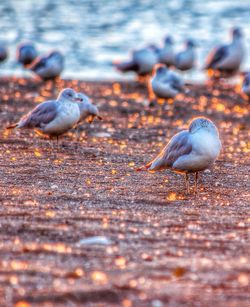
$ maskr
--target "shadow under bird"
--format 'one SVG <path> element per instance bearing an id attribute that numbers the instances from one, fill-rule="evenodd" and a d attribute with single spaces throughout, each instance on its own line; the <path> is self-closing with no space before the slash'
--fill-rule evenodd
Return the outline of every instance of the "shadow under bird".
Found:
<path id="1" fill-rule="evenodd" d="M 173 66 L 175 63 L 175 55 L 173 47 L 173 40 L 171 36 L 167 36 L 164 41 L 164 44 L 162 48 L 160 48 L 158 52 L 159 62 L 166 65 L 167 66 Z"/>
<path id="2" fill-rule="evenodd" d="M 139 76 L 143 76 L 151 73 L 155 64 L 157 64 L 158 60 L 158 49 L 154 47 L 156 46 L 151 45 L 144 48 L 137 50 L 133 51 L 131 56 L 132 56 L 131 60 L 119 63 L 114 64 L 117 69 L 118 70 L 125 73 L 131 71 L 136 72 Z"/>
<path id="3" fill-rule="evenodd" d="M 198 173 L 211 167 L 220 153 L 221 147 L 221 143 L 218 131 L 216 127 L 212 121 L 204 117 L 197 117 L 190 124 L 188 130 L 184 130 L 175 135 L 155 159 L 146 165 L 137 169 L 139 171 L 144 169 L 152 172 L 165 170 L 166 169 L 170 169 L 177 173 L 185 174 L 186 189 L 189 194 L 189 180 L 188 175 L 191 173 L 195 173 L 195 191 L 197 191 Z"/>
<path id="4" fill-rule="evenodd" d="M 205 70 L 209 70 L 209 69 L 221 72 L 229 73 L 233 73 L 238 71 L 243 61 L 244 57 L 244 47 L 242 38 L 243 38 L 242 31 L 238 28 L 234 28 L 231 33 L 232 39 L 231 43 L 226 45 L 221 45 L 214 48 L 209 54 L 206 60 Z"/>
<path id="5" fill-rule="evenodd" d="M 62 54 L 58 51 L 52 51 L 52 52 L 45 56 L 39 57 L 34 60 L 28 68 L 43 80 L 52 80 L 58 77 L 59 77 L 63 70 L 64 66 L 64 58 Z"/>
<path id="6" fill-rule="evenodd" d="M 7 58 L 8 56 L 8 52 L 6 47 L 0 46 L 0 62 L 4 62 Z"/>
<path id="7" fill-rule="evenodd" d="M 80 112 L 80 116 L 79 123 L 84 121 L 88 118 L 90 118 L 90 122 L 89 120 L 90 124 L 94 119 L 96 117 L 100 120 L 102 120 L 102 118 L 99 114 L 99 110 L 98 110 L 97 106 L 93 105 L 90 101 L 89 97 L 86 95 L 82 93 L 77 93 L 78 103 L 79 108 Z"/>
<path id="8" fill-rule="evenodd" d="M 194 68 L 196 61 L 196 55 L 195 51 L 196 45 L 193 40 L 190 39 L 186 41 L 185 45 L 185 49 L 176 54 L 175 59 L 175 67 L 180 70 L 182 71 L 186 71 L 191 69 Z"/>
<path id="9" fill-rule="evenodd" d="M 185 90 L 185 85 L 183 79 L 177 74 L 169 69 L 165 66 L 164 66 L 157 64 L 154 69 L 153 77 L 150 81 L 150 87 L 152 91 L 157 98 L 170 99 L 175 97 L 178 93 L 186 91 Z"/>
<path id="10" fill-rule="evenodd" d="M 56 100 L 52 100 L 46 101 L 40 104 L 36 107 L 33 110 L 23 117 L 21 119 L 18 123 L 8 126 L 7 129 L 17 128 L 24 129 L 33 129 L 37 130 L 43 134 L 51 136 L 58 136 L 68 131 L 72 128 L 79 122 L 80 118 L 80 112 L 79 107 L 77 103 L 79 100 L 77 94 L 72 88 L 67 88 L 62 90 Z"/>
<path id="11" fill-rule="evenodd" d="M 29 43 L 21 43 L 17 48 L 16 57 L 18 62 L 25 66 L 31 64 L 35 59 L 38 55 L 37 51 L 33 44 Z"/>

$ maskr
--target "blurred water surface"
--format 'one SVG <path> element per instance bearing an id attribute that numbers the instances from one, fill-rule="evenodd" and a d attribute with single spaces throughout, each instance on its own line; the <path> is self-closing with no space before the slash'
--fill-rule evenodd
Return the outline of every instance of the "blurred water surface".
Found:
<path id="1" fill-rule="evenodd" d="M 42 53 L 54 48 L 61 50 L 66 55 L 66 66 L 63 77 L 97 79 L 116 78 L 120 76 L 112 67 L 111 63 L 115 59 L 126 59 L 129 49 L 140 47 L 147 43 L 159 43 L 166 34 L 173 34 L 175 42 L 176 50 L 181 49 L 183 40 L 187 37 L 193 37 L 198 43 L 198 68 L 202 66 L 202 62 L 209 49 L 215 44 L 226 41 L 228 37 L 228 30 L 234 25 L 243 27 L 247 50 L 250 50 L 250 0 L 239 1 L 231 0 L 174 0 L 170 1 L 160 0 L 128 0 L 124 1 L 104 0 L 87 0 L 83 1 L 75 0 L 27 0 L 23 1 L 17 0 L 0 0 L 0 42 L 8 47 L 10 51 L 10 57 L 8 61 L 0 65 L 0 74 L 24 74 L 23 70 L 15 63 L 15 52 L 18 42 L 29 40 L 34 42 L 38 49 Z M 250 57 L 247 57 L 244 64 L 245 68 L 250 66 Z M 197 80 L 200 75 L 196 72 L 194 76 Z"/>

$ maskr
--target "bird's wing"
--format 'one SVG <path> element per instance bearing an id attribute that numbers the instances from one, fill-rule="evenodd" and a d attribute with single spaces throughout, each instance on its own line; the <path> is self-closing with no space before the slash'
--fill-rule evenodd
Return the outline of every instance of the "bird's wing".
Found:
<path id="1" fill-rule="evenodd" d="M 54 120 L 57 114 L 58 108 L 56 101 L 51 100 L 53 101 L 47 101 L 38 105 L 37 107 L 21 119 L 20 123 L 20 127 L 33 128 L 40 128 Z"/>
<path id="2" fill-rule="evenodd" d="M 167 168 L 171 168 L 176 160 L 180 157 L 184 155 L 188 155 L 192 150 L 192 145 L 189 138 L 189 133 L 186 129 L 174 136 L 161 152 L 153 161 L 146 165 L 146 168 L 153 171 L 162 170 Z"/>
<path id="3" fill-rule="evenodd" d="M 206 61 L 206 69 L 213 68 L 214 68 L 216 64 L 226 57 L 228 53 L 228 47 L 226 46 L 220 46 L 220 47 L 213 49 L 209 55 Z"/>

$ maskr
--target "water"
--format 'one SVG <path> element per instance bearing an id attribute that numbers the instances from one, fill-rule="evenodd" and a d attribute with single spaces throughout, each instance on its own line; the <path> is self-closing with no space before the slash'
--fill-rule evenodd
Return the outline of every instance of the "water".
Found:
<path id="1" fill-rule="evenodd" d="M 195 39 L 199 43 L 198 54 L 198 68 L 202 66 L 204 58 L 212 46 L 228 39 L 228 31 L 233 25 L 241 26 L 244 31 L 246 43 L 246 50 L 250 50 L 250 0 L 239 1 L 231 0 L 174 0 L 170 1 L 158 0 L 137 0 L 116 1 L 112 0 L 87 0 L 83 1 L 73 0 L 41 0 L 37 1 L 29 0 L 22 1 L 18 0 L 0 0 L 0 42 L 6 45 L 10 51 L 10 58 L 0 66 L 0 75 L 27 75 L 15 61 L 15 52 L 17 44 L 22 41 L 29 40 L 34 42 L 41 53 L 55 48 L 60 50 L 66 55 L 66 67 L 62 77 L 97 79 L 118 78 L 122 76 L 114 70 L 111 64 L 114 59 L 126 59 L 129 49 L 140 47 L 149 42 L 159 43 L 167 33 L 174 35 L 176 50 L 180 49 L 184 40 L 187 36 Z M 250 57 L 246 57 L 244 68 L 250 67 Z M 194 78 L 199 79 L 201 74 L 197 71 L 192 74 Z"/>

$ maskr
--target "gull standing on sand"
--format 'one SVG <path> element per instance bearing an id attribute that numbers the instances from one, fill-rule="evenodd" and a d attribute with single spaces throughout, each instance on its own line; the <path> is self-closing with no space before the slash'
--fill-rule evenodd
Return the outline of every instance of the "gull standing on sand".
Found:
<path id="1" fill-rule="evenodd" d="M 39 57 L 29 66 L 29 70 L 30 69 L 43 80 L 52 80 L 60 76 L 60 75 L 63 70 L 64 66 L 64 58 L 62 54 L 58 51 L 52 51 L 52 52 L 45 56 Z"/>
<path id="2" fill-rule="evenodd" d="M 186 41 L 184 50 L 176 54 L 175 61 L 175 67 L 180 70 L 182 71 L 186 71 L 191 69 L 194 68 L 196 60 L 196 56 L 195 49 L 196 45 L 193 41 L 193 40 L 190 39 Z"/>
<path id="3" fill-rule="evenodd" d="M 0 62 L 2 62 L 6 60 L 8 56 L 8 52 L 6 47 L 0 46 Z"/>
<path id="4" fill-rule="evenodd" d="M 247 73 L 244 78 L 241 89 L 244 94 L 248 96 L 249 100 L 250 98 L 250 73 Z"/>
<path id="5" fill-rule="evenodd" d="M 221 72 L 232 73 L 238 71 L 243 60 L 244 56 L 244 47 L 242 39 L 242 31 L 238 28 L 234 28 L 231 33 L 232 39 L 231 43 L 227 45 L 221 45 L 213 49 L 208 56 L 206 60 L 206 64 L 205 69 L 209 71 L 209 69 Z"/>
<path id="6" fill-rule="evenodd" d="M 76 92 L 72 88 L 67 88 L 61 91 L 57 99 L 55 100 L 46 101 L 40 104 L 25 116 L 17 123 L 9 126 L 8 129 L 17 128 L 35 129 L 44 134 L 51 136 L 58 136 L 66 132 L 75 126 L 79 122 L 80 118 L 80 112 L 79 107 L 77 103 L 78 99 Z"/>
<path id="7" fill-rule="evenodd" d="M 99 111 L 97 107 L 91 103 L 89 97 L 86 95 L 82 93 L 77 93 L 78 103 L 79 108 L 80 112 L 80 116 L 79 123 L 84 121 L 85 120 L 89 117 L 90 117 L 90 124 L 94 119 L 96 117 L 100 120 L 102 120 L 102 118 L 99 114 Z"/>
<path id="8" fill-rule="evenodd" d="M 139 76 L 143 76 L 151 73 L 155 64 L 157 64 L 158 60 L 158 47 L 157 49 L 154 45 L 150 45 L 146 47 L 132 52 L 132 59 L 128 61 L 119 63 L 116 63 L 115 66 L 119 71 L 124 72 L 132 71 L 136 72 Z"/>
<path id="9" fill-rule="evenodd" d="M 169 99 L 173 98 L 179 93 L 184 91 L 185 90 L 184 85 L 185 87 L 184 82 L 182 78 L 177 74 L 169 69 L 167 67 L 160 64 L 156 64 L 154 70 L 153 76 L 150 82 L 149 87 L 154 94 L 157 98 Z"/>
<path id="10" fill-rule="evenodd" d="M 25 66 L 30 64 L 34 61 L 38 54 L 33 44 L 29 43 L 21 43 L 17 48 L 16 57 L 18 62 L 24 65 Z"/>
<path id="11" fill-rule="evenodd" d="M 173 137 L 161 152 L 153 161 L 138 169 L 138 171 L 145 169 L 149 171 L 159 171 L 167 169 L 170 169 L 177 173 L 185 174 L 186 189 L 189 194 L 189 180 L 188 175 L 191 173 L 195 173 L 195 191 L 197 191 L 198 172 L 203 171 L 212 166 L 219 154 L 221 149 L 221 144 L 218 131 L 216 127 L 212 121 L 204 117 L 199 117 L 191 121 L 188 129 L 180 132 Z"/>
<path id="12" fill-rule="evenodd" d="M 164 41 L 164 45 L 163 48 L 159 49 L 158 56 L 159 54 L 159 62 L 166 65 L 167 66 L 173 66 L 175 62 L 175 56 L 173 46 L 173 40 L 171 36 L 167 36 Z"/>

